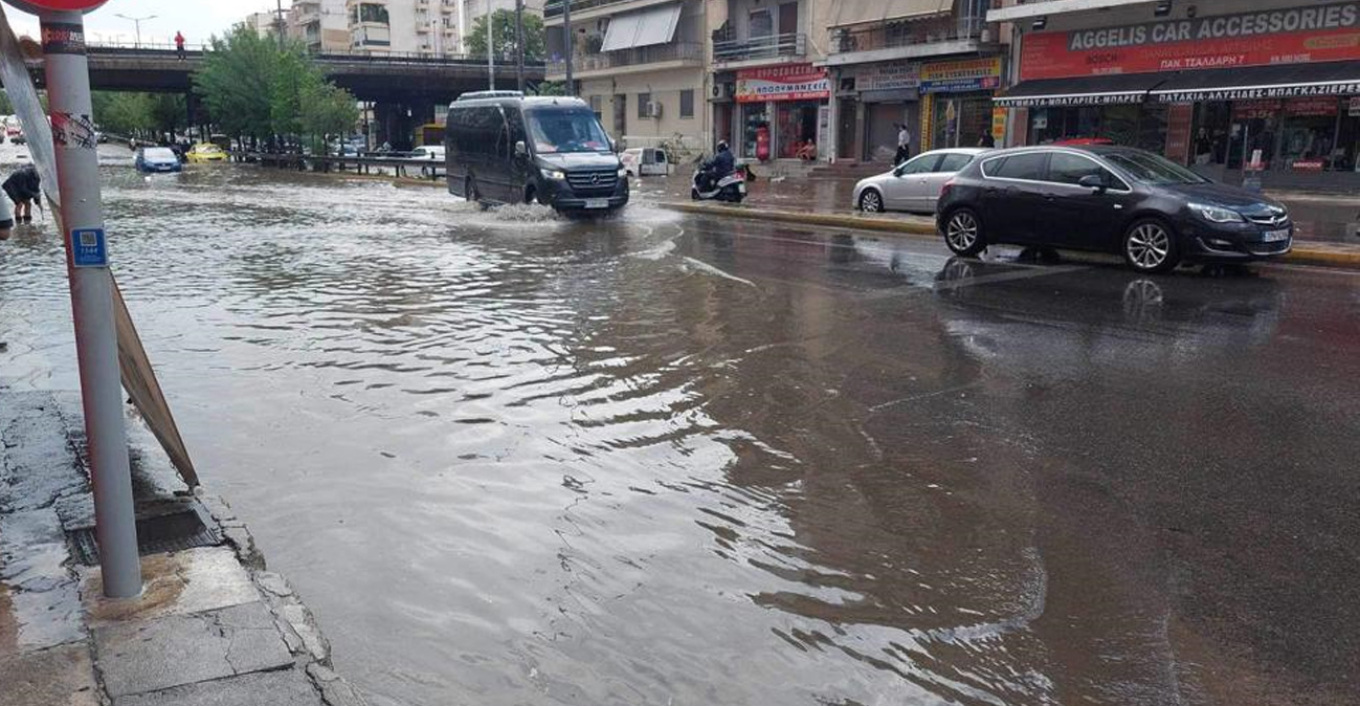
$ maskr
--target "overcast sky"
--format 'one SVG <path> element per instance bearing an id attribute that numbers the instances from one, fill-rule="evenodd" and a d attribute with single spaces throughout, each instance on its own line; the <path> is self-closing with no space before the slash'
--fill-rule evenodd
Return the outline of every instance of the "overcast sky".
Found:
<path id="1" fill-rule="evenodd" d="M 110 0 L 103 6 L 86 17 L 87 40 L 93 42 L 134 41 L 134 23 L 116 16 L 142 17 L 155 14 L 156 18 L 141 23 L 142 42 L 169 43 L 177 31 L 182 31 L 190 44 L 205 42 L 213 34 L 222 35 L 235 23 L 244 20 L 247 15 L 259 11 L 272 11 L 276 6 L 275 0 Z M 36 36 L 38 23 L 35 17 L 6 4 L 5 11 L 16 33 Z M 282 0 L 285 11 L 291 4 L 291 0 Z"/>

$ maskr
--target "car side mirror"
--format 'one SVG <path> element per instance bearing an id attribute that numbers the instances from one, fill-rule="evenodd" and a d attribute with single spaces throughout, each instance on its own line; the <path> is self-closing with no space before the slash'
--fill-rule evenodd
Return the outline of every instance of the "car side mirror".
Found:
<path id="1" fill-rule="evenodd" d="M 522 140 L 516 142 L 514 146 L 514 151 L 517 156 L 525 156 L 528 154 L 527 147 L 526 143 Z"/>
<path id="2" fill-rule="evenodd" d="M 1098 193 L 1103 193 L 1108 188 L 1105 180 L 1102 176 L 1095 174 L 1088 174 L 1079 180 L 1078 185 L 1084 187 L 1092 189 Z"/>

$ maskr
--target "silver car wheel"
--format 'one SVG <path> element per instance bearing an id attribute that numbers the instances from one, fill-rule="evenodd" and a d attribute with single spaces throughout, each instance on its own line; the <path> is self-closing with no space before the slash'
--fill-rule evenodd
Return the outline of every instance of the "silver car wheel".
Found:
<path id="1" fill-rule="evenodd" d="M 946 238 L 953 249 L 957 252 L 967 251 L 976 244 L 978 236 L 978 224 L 976 219 L 970 212 L 962 211 L 952 216 L 948 223 L 946 231 Z"/>
<path id="2" fill-rule="evenodd" d="M 876 190 L 870 189 L 864 192 L 860 199 L 860 204 L 862 212 L 872 213 L 883 212 L 883 206 L 882 198 Z"/>
<path id="3" fill-rule="evenodd" d="M 1139 225 L 1129 236 L 1126 243 L 1127 254 L 1130 260 L 1139 270 L 1153 270 L 1163 265 L 1169 256 L 1171 249 L 1171 238 L 1168 232 L 1160 225 L 1151 222 Z"/>

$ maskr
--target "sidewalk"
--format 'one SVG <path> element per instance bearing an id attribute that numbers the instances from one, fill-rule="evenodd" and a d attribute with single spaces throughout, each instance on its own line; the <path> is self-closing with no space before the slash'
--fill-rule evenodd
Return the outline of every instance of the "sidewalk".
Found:
<path id="1" fill-rule="evenodd" d="M 810 177 L 765 178 L 763 167 L 756 166 L 757 180 L 749 185 L 748 204 L 783 211 L 830 214 L 844 216 L 858 213 L 853 204 L 853 191 L 858 178 Z M 1274 192 L 1267 194 L 1289 206 L 1297 226 L 1296 241 L 1311 241 L 1360 245 L 1360 196 L 1346 196 L 1292 192 Z M 686 201 L 690 200 L 691 169 L 682 166 L 676 173 L 666 177 L 647 177 L 634 181 L 635 194 L 648 200 L 661 201 Z M 930 222 L 929 217 L 915 217 L 904 214 L 882 214 L 876 217 L 900 219 L 907 222 Z"/>
<path id="2" fill-rule="evenodd" d="M 360 706 L 364 700 L 331 669 L 329 647 L 304 604 L 281 576 L 268 571 L 250 535 L 225 502 L 201 491 L 189 493 L 148 431 L 138 420 L 128 419 L 145 590 L 141 599 L 114 601 L 103 598 L 93 533 L 93 499 L 88 485 L 80 401 L 76 394 L 12 390 L 0 382 L 0 619 L 0 694 L 5 706 L 101 706 Z"/>

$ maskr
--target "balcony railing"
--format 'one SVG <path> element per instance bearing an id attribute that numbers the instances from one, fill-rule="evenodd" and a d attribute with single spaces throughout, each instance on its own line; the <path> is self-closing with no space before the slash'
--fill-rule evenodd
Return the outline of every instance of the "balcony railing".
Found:
<path id="1" fill-rule="evenodd" d="M 632 2 L 637 0 L 572 0 L 571 5 L 572 12 L 579 12 L 606 6 Z M 562 16 L 566 0 L 548 0 L 544 7 L 544 17 L 549 18 Z"/>
<path id="2" fill-rule="evenodd" d="M 800 57 L 806 55 L 806 35 L 801 33 L 773 35 L 759 38 L 738 39 L 725 37 L 726 32 L 720 30 L 714 32 L 714 61 L 722 63 L 760 59 L 767 59 L 783 57 Z"/>
<path id="3" fill-rule="evenodd" d="M 703 44 L 696 42 L 677 42 L 677 43 L 634 48 L 625 50 L 579 56 L 572 67 L 578 73 L 667 62 L 682 61 L 701 62 L 703 58 Z M 549 61 L 546 68 L 547 75 L 564 75 L 566 70 L 566 60 Z"/>
<path id="4" fill-rule="evenodd" d="M 947 23 L 903 22 L 888 23 L 862 29 L 830 28 L 831 48 L 833 53 L 847 53 L 958 41 L 977 40 L 981 38 L 986 27 L 986 20 L 981 17 L 962 17 Z"/>

